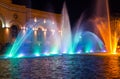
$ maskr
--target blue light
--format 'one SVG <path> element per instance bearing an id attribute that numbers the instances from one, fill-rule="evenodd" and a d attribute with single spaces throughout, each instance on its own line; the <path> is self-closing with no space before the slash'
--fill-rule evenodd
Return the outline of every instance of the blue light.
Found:
<path id="1" fill-rule="evenodd" d="M 80 51 L 77 51 L 77 54 L 81 54 L 82 50 L 78 50 Z"/>
<path id="2" fill-rule="evenodd" d="M 79 38 L 82 39 L 82 38 L 81 34 Z"/>
<path id="3" fill-rule="evenodd" d="M 62 55 L 62 53 L 59 53 L 59 55 Z"/>
<path id="4" fill-rule="evenodd" d="M 77 54 L 81 54 L 80 50 L 79 52 L 78 50 Z"/>

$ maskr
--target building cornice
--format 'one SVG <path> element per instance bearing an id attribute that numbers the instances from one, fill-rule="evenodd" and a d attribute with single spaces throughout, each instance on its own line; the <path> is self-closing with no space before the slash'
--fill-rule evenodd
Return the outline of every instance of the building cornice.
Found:
<path id="1" fill-rule="evenodd" d="M 61 14 L 57 14 L 55 13 L 42 11 L 34 9 L 31 9 L 31 13 L 34 15 L 38 15 L 39 17 L 41 15 L 46 17 L 61 17 Z M 48 16 L 46 16 L 46 15 L 47 15 Z M 40 15 L 39 15 L 39 14 L 40 14 Z"/>
<path id="2" fill-rule="evenodd" d="M 9 3 L 0 1 L 0 6 L 9 10 L 15 11 L 18 12 L 22 12 L 22 13 L 26 12 L 26 7 L 25 6 L 21 6 Z"/>

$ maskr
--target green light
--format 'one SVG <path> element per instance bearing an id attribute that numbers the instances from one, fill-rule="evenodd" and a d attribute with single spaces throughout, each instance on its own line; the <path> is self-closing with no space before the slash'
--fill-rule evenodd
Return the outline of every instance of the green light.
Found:
<path id="1" fill-rule="evenodd" d="M 16 57 L 20 58 L 24 56 L 25 55 L 21 53 L 22 54 L 20 54 Z"/>
<path id="2" fill-rule="evenodd" d="M 85 53 L 90 53 L 90 52 L 92 48 L 92 43 L 91 42 L 87 42 L 86 46 L 85 47 Z"/>
<path id="3" fill-rule="evenodd" d="M 44 53 L 45 56 L 49 56 L 50 54 L 46 52 L 47 53 Z"/>
<path id="4" fill-rule="evenodd" d="M 40 56 L 40 54 L 39 53 L 35 53 L 35 56 Z"/>
<path id="5" fill-rule="evenodd" d="M 54 51 L 52 52 L 50 53 L 52 54 L 59 54 L 55 51 Z"/>
<path id="6" fill-rule="evenodd" d="M 51 54 L 58 54 L 58 49 L 54 47 L 53 47 L 51 51 Z"/>
<path id="7" fill-rule="evenodd" d="M 85 51 L 85 53 L 89 53 L 89 51 Z"/>
<path id="8" fill-rule="evenodd" d="M 74 54 L 73 50 L 70 50 L 69 54 Z"/>
<path id="9" fill-rule="evenodd" d="M 69 52 L 69 54 L 75 54 L 73 52 Z"/>
<path id="10" fill-rule="evenodd" d="M 6 56 L 11 57 L 12 57 L 12 54 L 10 54 Z"/>
<path id="11" fill-rule="evenodd" d="M 35 56 L 40 56 L 40 54 L 39 50 L 36 50 L 34 53 Z"/>

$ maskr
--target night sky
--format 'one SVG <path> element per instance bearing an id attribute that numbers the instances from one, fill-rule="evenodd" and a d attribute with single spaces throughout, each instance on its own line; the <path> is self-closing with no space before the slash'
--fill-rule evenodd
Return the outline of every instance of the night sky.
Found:
<path id="1" fill-rule="evenodd" d="M 66 2 L 67 7 L 70 18 L 70 21 L 74 22 L 73 23 L 77 21 L 81 14 L 82 13 L 85 11 L 86 11 L 90 12 L 94 7 L 92 6 L 95 6 L 95 2 L 96 0 L 13 0 L 13 3 L 21 5 L 25 5 L 30 8 L 38 9 L 39 10 L 51 12 L 58 13 L 60 14 L 62 10 L 62 8 L 64 1 Z M 109 0 L 110 14 L 119 13 L 120 13 L 120 0 Z"/>
<path id="2" fill-rule="evenodd" d="M 61 13 L 62 6 L 64 1 L 66 1 L 68 9 L 70 9 L 72 13 L 74 10 L 77 10 L 77 12 L 81 12 L 81 11 L 86 9 L 92 5 L 96 5 L 93 3 L 97 0 L 12 0 L 13 2 L 13 3 L 22 5 L 26 5 L 28 7 L 36 9 L 50 12 Z M 110 11 L 113 12 L 120 12 L 120 0 L 107 0 L 109 1 Z"/>

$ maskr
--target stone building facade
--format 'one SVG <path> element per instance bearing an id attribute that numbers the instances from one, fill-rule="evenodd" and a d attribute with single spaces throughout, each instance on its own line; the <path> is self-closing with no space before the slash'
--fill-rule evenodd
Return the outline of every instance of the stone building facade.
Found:
<path id="1" fill-rule="evenodd" d="M 24 6 L 13 4 L 12 5 L 12 0 L 0 0 L 0 44 L 4 45 L 5 44 L 9 42 L 13 42 L 15 38 L 16 38 L 18 34 L 21 29 L 23 30 L 26 29 L 26 24 L 30 23 L 31 20 L 34 20 L 36 23 L 37 19 L 42 19 L 43 21 L 44 24 L 48 19 L 51 23 L 55 24 L 53 23 L 56 23 L 57 27 L 60 27 L 61 17 L 61 15 L 60 14 L 56 14 L 54 13 L 41 11 L 33 9 L 27 8 Z M 42 24 L 41 27 L 43 27 Z M 34 27 L 33 30 L 35 29 Z"/>

